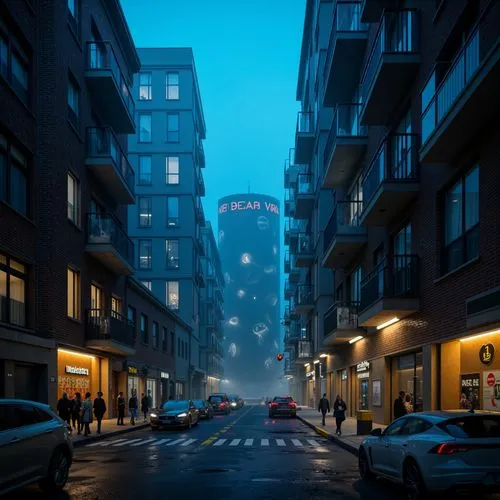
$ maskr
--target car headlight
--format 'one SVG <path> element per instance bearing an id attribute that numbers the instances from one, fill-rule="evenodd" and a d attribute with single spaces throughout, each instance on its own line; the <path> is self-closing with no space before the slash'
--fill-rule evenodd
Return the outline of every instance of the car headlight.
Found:
<path id="1" fill-rule="evenodd" d="M 178 415 L 177 414 L 177 418 L 183 418 L 187 417 L 187 413 L 182 413 Z"/>
<path id="2" fill-rule="evenodd" d="M 231 402 L 231 406 L 234 406 L 232 407 L 236 406 L 236 404 L 234 401 L 232 404 Z"/>
<path id="3" fill-rule="evenodd" d="M 157 418 L 158 415 L 155 413 L 150 413 L 150 417 L 155 418 Z"/>

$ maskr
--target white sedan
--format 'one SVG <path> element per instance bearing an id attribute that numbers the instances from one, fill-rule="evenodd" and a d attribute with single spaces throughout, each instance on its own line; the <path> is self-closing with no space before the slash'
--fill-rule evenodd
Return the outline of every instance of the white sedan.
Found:
<path id="1" fill-rule="evenodd" d="M 453 491 L 489 492 L 500 493 L 500 414 L 484 412 L 450 411 L 434 411 L 410 414 L 396 420 L 383 431 L 374 428 L 371 435 L 363 440 L 359 450 L 359 468 L 362 479 L 369 480 L 379 476 L 404 485 L 406 489 L 408 499 L 417 500 L 428 498 L 429 493 Z"/>

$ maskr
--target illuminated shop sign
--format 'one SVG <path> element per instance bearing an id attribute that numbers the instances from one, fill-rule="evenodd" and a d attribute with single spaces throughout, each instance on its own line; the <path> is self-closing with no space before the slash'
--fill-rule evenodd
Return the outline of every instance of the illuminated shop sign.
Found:
<path id="1" fill-rule="evenodd" d="M 358 378 L 369 378 L 370 364 L 367 360 L 357 364 L 356 367 L 356 371 Z"/>
<path id="2" fill-rule="evenodd" d="M 264 210 L 270 213 L 274 214 L 279 215 L 279 208 L 277 204 L 270 202 L 266 202 L 262 203 L 259 201 L 243 200 L 226 203 L 222 203 L 219 207 L 219 214 L 236 211 L 257 211 Z"/>
<path id="3" fill-rule="evenodd" d="M 77 375 L 81 375 L 88 376 L 89 374 L 89 369 L 81 367 L 66 365 L 65 368 L 65 373 L 67 373 Z"/>
<path id="4" fill-rule="evenodd" d="M 482 346 L 481 347 L 479 353 L 479 357 L 482 364 L 488 365 L 492 363 L 494 359 L 495 352 L 495 348 L 493 344 L 489 343 Z"/>
<path id="5" fill-rule="evenodd" d="M 128 365 L 128 374 L 133 376 L 137 376 L 138 375 L 138 371 L 137 367 Z"/>

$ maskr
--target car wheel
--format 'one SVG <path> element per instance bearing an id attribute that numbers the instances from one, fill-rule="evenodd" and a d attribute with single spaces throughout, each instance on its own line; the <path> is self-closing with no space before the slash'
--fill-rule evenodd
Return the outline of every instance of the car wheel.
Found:
<path id="1" fill-rule="evenodd" d="M 358 466 L 360 475 L 362 479 L 366 481 L 373 480 L 375 476 L 371 470 L 369 464 L 368 457 L 364 448 L 360 448 L 358 456 Z"/>
<path id="2" fill-rule="evenodd" d="M 48 476 L 40 481 L 40 486 L 43 491 L 47 493 L 56 492 L 63 489 L 68 479 L 70 464 L 69 454 L 60 449 L 56 449 L 51 458 L 49 467 Z"/>
<path id="3" fill-rule="evenodd" d="M 406 495 L 408 500 L 421 500 L 426 497 L 426 490 L 424 482 L 421 473 L 417 464 L 414 460 L 409 460 L 404 464 L 403 476 L 404 484 L 406 491 Z"/>

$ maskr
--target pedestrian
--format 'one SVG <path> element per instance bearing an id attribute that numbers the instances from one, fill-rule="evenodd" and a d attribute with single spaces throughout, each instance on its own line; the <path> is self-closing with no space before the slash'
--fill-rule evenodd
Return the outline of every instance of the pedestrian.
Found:
<path id="1" fill-rule="evenodd" d="M 144 422 L 148 421 L 147 420 L 147 416 L 149 409 L 149 400 L 147 396 L 143 393 L 141 399 L 141 412 L 143 413 L 144 417 Z"/>
<path id="2" fill-rule="evenodd" d="M 394 419 L 396 419 L 407 414 L 407 412 L 404 402 L 405 404 L 405 392 L 400 390 L 398 398 L 395 399 L 394 404 L 393 412 L 394 416 Z"/>
<path id="3" fill-rule="evenodd" d="M 96 418 L 97 422 L 97 433 L 101 435 L 101 426 L 103 417 L 106 412 L 106 406 L 105 401 L 103 398 L 103 393 L 99 391 L 97 394 L 97 398 L 95 399 L 93 404 L 94 414 Z"/>
<path id="4" fill-rule="evenodd" d="M 71 416 L 73 404 L 72 400 L 69 399 L 67 393 L 63 391 L 62 395 L 57 404 L 57 409 L 59 417 L 65 422 L 66 422 L 68 426 L 70 431 L 72 430 L 71 425 Z"/>
<path id="5" fill-rule="evenodd" d="M 413 413 L 414 409 L 413 410 L 412 398 L 410 394 L 406 394 L 404 404 L 406 412 L 406 414 L 408 414 Z"/>
<path id="6" fill-rule="evenodd" d="M 123 396 L 123 392 L 119 392 L 119 394 L 117 400 L 118 410 L 118 414 L 117 425 L 125 425 L 124 422 L 125 411 L 126 403 L 125 399 Z"/>
<path id="7" fill-rule="evenodd" d="M 337 395 L 334 404 L 334 416 L 336 420 L 336 433 L 339 437 L 342 433 L 341 429 L 342 423 L 346 418 L 345 413 L 347 409 L 347 405 L 340 395 Z"/>
<path id="8" fill-rule="evenodd" d="M 72 413 L 72 421 L 73 429 L 76 430 L 78 435 L 80 435 L 82 428 L 81 414 L 82 400 L 80 392 L 76 392 L 73 400 Z"/>
<path id="9" fill-rule="evenodd" d="M 134 392 L 133 390 L 131 398 L 129 399 L 129 403 L 130 423 L 135 426 L 135 422 L 137 418 L 138 405 L 138 401 L 135 390 Z"/>
<path id="10" fill-rule="evenodd" d="M 325 423 L 325 418 L 327 411 L 329 414 L 330 410 L 330 405 L 325 393 L 324 393 L 322 398 L 320 399 L 318 408 L 318 412 L 322 412 L 322 424 L 324 427 Z"/>
<path id="11" fill-rule="evenodd" d="M 87 392 L 85 395 L 85 399 L 82 404 L 82 420 L 84 427 L 84 435 L 87 436 L 91 434 L 90 429 L 90 425 L 93 421 L 92 412 L 92 407 L 93 407 L 91 399 L 91 393 Z"/>

